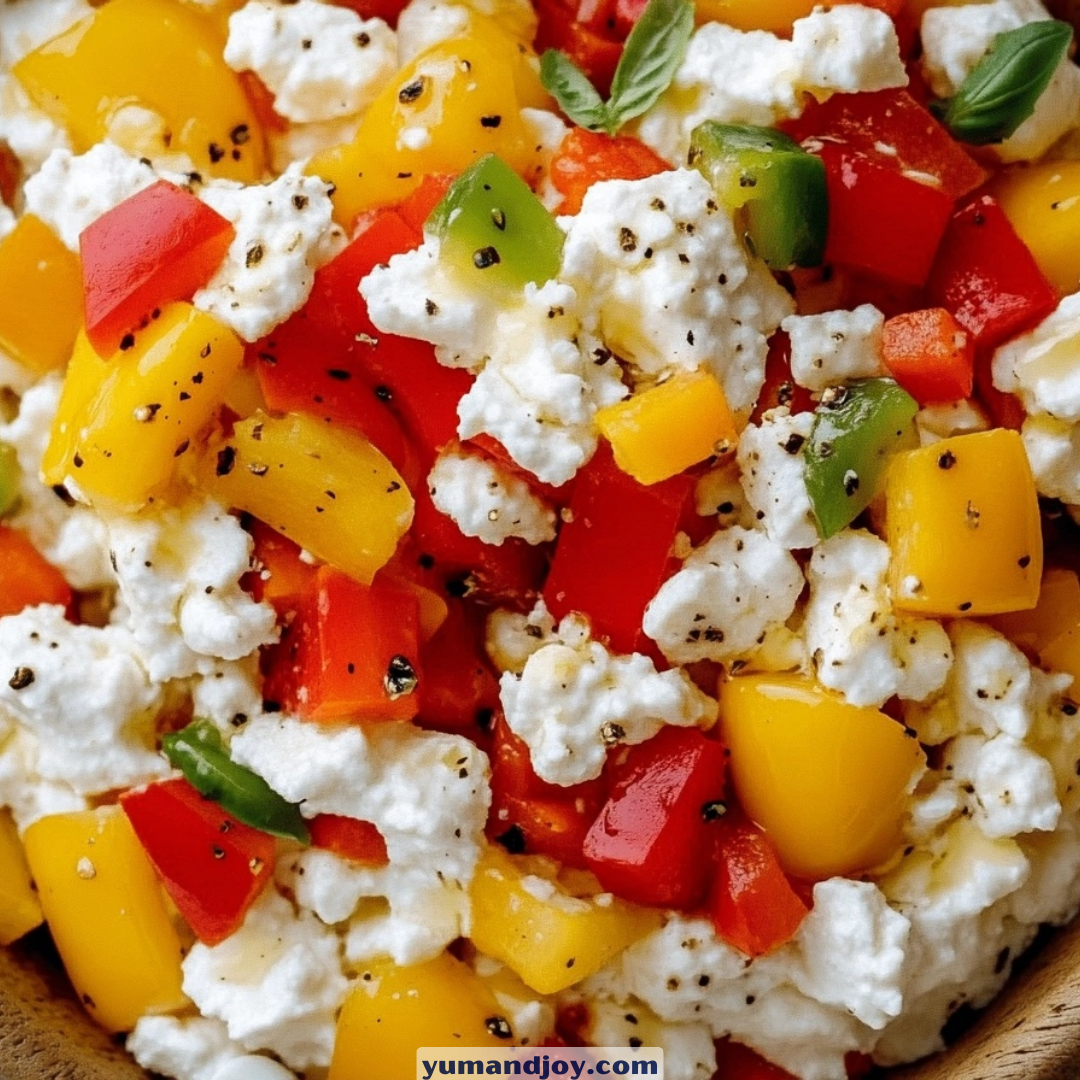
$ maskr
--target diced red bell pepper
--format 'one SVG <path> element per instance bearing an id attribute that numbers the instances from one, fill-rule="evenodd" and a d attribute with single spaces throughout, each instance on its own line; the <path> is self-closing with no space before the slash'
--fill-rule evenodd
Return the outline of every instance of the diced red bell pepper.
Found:
<path id="1" fill-rule="evenodd" d="M 86 334 L 97 352 L 104 357 L 112 356 L 120 347 L 125 336 L 145 324 L 154 310 L 171 301 L 187 300 L 211 278 L 222 261 L 235 234 L 233 224 L 189 192 L 163 180 L 129 198 L 91 223 L 80 235 L 80 255 L 83 273 Z"/>
<path id="2" fill-rule="evenodd" d="M 814 410 L 816 405 L 809 390 L 796 384 L 791 371 L 790 360 L 790 339 L 784 331 L 777 331 L 770 340 L 765 369 L 765 380 L 752 413 L 751 422 L 759 423 L 764 412 L 779 406 L 786 406 L 793 414 Z"/>
<path id="3" fill-rule="evenodd" d="M 647 0 L 579 0 L 576 13 L 576 21 L 602 37 L 621 41 L 625 39 L 647 6 Z"/>
<path id="4" fill-rule="evenodd" d="M 315 588 L 316 566 L 301 559 L 301 548 L 291 539 L 278 532 L 258 519 L 252 521 L 249 531 L 254 539 L 253 557 L 255 568 L 244 576 L 242 583 L 256 601 L 266 601 L 272 605 L 280 617 L 297 609 L 304 596 Z"/>
<path id="5" fill-rule="evenodd" d="M 535 42 L 536 52 L 541 53 L 550 48 L 564 52 L 581 68 L 604 98 L 609 94 L 612 79 L 622 53 L 622 42 L 601 35 L 575 19 L 576 9 L 558 0 L 535 0 L 534 6 L 540 19 Z"/>
<path id="6" fill-rule="evenodd" d="M 885 366 L 897 381 L 921 406 L 929 403 L 958 401 L 970 397 L 973 389 L 975 350 L 973 337 L 944 308 L 930 308 L 900 314 L 886 321 L 883 333 L 883 358 Z"/>
<path id="7" fill-rule="evenodd" d="M 272 131 L 282 133 L 288 130 L 289 122 L 274 110 L 275 96 L 253 71 L 247 70 L 238 73 L 238 79 L 252 107 L 261 130 L 265 132 Z"/>
<path id="8" fill-rule="evenodd" d="M 418 188 L 409 196 L 393 208 L 415 233 L 422 234 L 426 222 L 435 208 L 445 195 L 456 177 L 445 174 L 426 174 Z"/>
<path id="9" fill-rule="evenodd" d="M 792 1074 L 765 1059 L 746 1045 L 727 1039 L 721 1039 L 715 1043 L 717 1064 L 714 1080 L 795 1080 Z"/>
<path id="10" fill-rule="evenodd" d="M 396 27 L 397 21 L 402 10 L 407 6 L 408 0 L 330 0 L 334 4 L 352 9 L 364 19 L 380 18 L 387 22 L 391 27 Z"/>
<path id="11" fill-rule="evenodd" d="M 19 159 L 5 142 L 0 142 L 0 201 L 10 207 L 14 205 L 15 198 L 22 178 L 22 167 Z"/>
<path id="12" fill-rule="evenodd" d="M 998 203 L 991 196 L 983 195 L 970 201 L 953 214 L 943 238 L 927 283 L 926 294 L 929 302 L 949 310 L 961 325 L 973 335 L 979 351 L 992 351 L 1006 340 L 1040 321 L 1055 308 L 1058 298 L 1056 292 L 1042 274 L 1029 250 L 1016 233 Z"/>
<path id="13" fill-rule="evenodd" d="M 312 845 L 332 852 L 343 858 L 374 868 L 384 867 L 390 863 L 384 838 L 373 823 L 345 816 L 321 813 L 307 822 Z"/>
<path id="14" fill-rule="evenodd" d="M 607 640 L 616 652 L 638 651 L 645 640 L 640 627 L 646 606 L 678 564 L 671 553 L 677 535 L 694 515 L 695 478 L 685 474 L 645 487 L 617 467 L 607 444 L 602 442 L 592 460 L 576 475 L 567 517 L 558 536 L 551 570 L 544 587 L 544 601 L 557 619 L 573 611 L 587 615 L 595 637 Z"/>
<path id="15" fill-rule="evenodd" d="M 383 581 L 364 586 L 331 566 L 318 567 L 314 588 L 300 603 L 295 619 L 283 630 L 281 642 L 270 649 L 263 696 L 308 719 L 326 721 L 346 718 L 360 720 L 407 720 L 415 716 L 419 705 L 415 689 L 420 676 L 418 599 L 413 592 Z"/>
<path id="16" fill-rule="evenodd" d="M 640 180 L 671 169 L 667 162 L 639 140 L 629 136 L 611 136 L 574 127 L 564 139 L 551 161 L 550 174 L 552 184 L 564 197 L 558 209 L 559 214 L 575 214 L 579 212 L 587 189 L 597 182 L 615 179 Z"/>
<path id="17" fill-rule="evenodd" d="M 218 944 L 240 927 L 246 913 L 274 872 L 275 838 L 242 823 L 225 812 L 218 803 L 203 797 L 185 778 L 163 780 L 122 794 L 119 801 L 170 897 L 199 940 L 208 945 Z"/>
<path id="18" fill-rule="evenodd" d="M 782 871 L 774 849 L 761 829 L 734 813 L 720 822 L 716 834 L 716 872 L 709 898 L 710 915 L 718 934 L 729 944 L 753 958 L 777 949 L 793 937 L 809 910 Z"/>
<path id="19" fill-rule="evenodd" d="M 721 813 L 725 782 L 725 754 L 723 746 L 695 729 L 666 726 L 652 739 L 630 749 L 605 804 L 584 840 L 584 857 L 604 888 L 635 902 L 665 907 L 688 908 L 702 901 L 710 884 L 714 826 Z"/>
<path id="20" fill-rule="evenodd" d="M 18 613 L 27 607 L 43 604 L 56 604 L 70 610 L 73 600 L 72 591 L 62 574 L 43 557 L 25 534 L 0 522 L 0 617 Z"/>

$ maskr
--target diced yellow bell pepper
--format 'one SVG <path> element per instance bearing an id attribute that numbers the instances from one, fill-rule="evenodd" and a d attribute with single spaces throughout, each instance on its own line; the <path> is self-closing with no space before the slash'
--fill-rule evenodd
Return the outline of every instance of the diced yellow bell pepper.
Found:
<path id="1" fill-rule="evenodd" d="M 922 448 L 895 454 L 886 481 L 886 526 L 891 549 L 890 584 L 895 608 L 937 616 L 984 615 L 1032 609 L 1038 601 L 1043 555 L 1037 491 L 1023 444 L 1017 432 L 1000 429 L 956 436 Z"/>
<path id="2" fill-rule="evenodd" d="M 26 852 L 49 928 L 76 992 L 91 1015 L 110 1032 L 129 1031 L 142 1014 L 170 1012 L 182 1008 L 187 1001 L 182 991 L 181 944 L 153 869 L 121 808 L 114 805 L 95 810 L 50 816 L 35 822 L 25 833 Z"/>
<path id="3" fill-rule="evenodd" d="M 735 422 L 721 386 L 710 372 L 702 370 L 693 373 L 679 374 L 659 385 L 602 409 L 596 415 L 596 425 L 610 443 L 618 467 L 647 486 L 666 479 L 716 454 L 734 450 L 737 438 Z"/>
<path id="4" fill-rule="evenodd" d="M 555 109 L 553 100 L 544 88 L 539 75 L 539 59 L 530 44 L 535 34 L 535 23 L 530 27 L 515 17 L 521 14 L 522 8 L 507 6 L 505 11 L 496 11 L 489 16 L 472 10 L 467 28 L 462 35 L 475 41 L 507 59 L 511 66 L 514 87 L 519 108 Z"/>
<path id="5" fill-rule="evenodd" d="M 775 33 L 790 36 L 793 21 L 809 15 L 819 0 L 696 0 L 696 16 L 698 23 L 713 21 L 723 22 L 742 30 L 765 30 Z"/>
<path id="6" fill-rule="evenodd" d="M 659 912 L 639 907 L 609 896 L 576 895 L 555 877 L 547 860 L 531 858 L 512 859 L 500 850 L 490 847 L 480 860 L 471 887 L 472 913 L 471 941 L 484 953 L 503 962 L 534 990 L 542 994 L 557 993 L 601 969 L 614 956 L 659 926 L 663 919 Z"/>
<path id="7" fill-rule="evenodd" d="M 79 260 L 39 218 L 26 213 L 19 220 L 14 229 L 0 244 L 0 349 L 35 372 L 41 373 L 61 367 L 68 361 L 75 338 L 83 319 L 83 287 Z"/>
<path id="8" fill-rule="evenodd" d="M 989 620 L 994 627 L 1023 649 L 1036 656 L 1063 634 L 1080 626 L 1080 581 L 1074 571 L 1061 568 L 1049 568 L 1044 572 L 1040 587 L 1038 603 L 1030 610 L 994 616 Z"/>
<path id="9" fill-rule="evenodd" d="M 198 464 L 199 479 L 205 490 L 229 506 L 252 513 L 314 555 L 366 584 L 389 559 L 412 522 L 414 502 L 401 476 L 384 455 L 356 431 L 299 413 L 276 419 L 259 413 L 235 425 L 231 438 L 212 445 Z"/>
<path id="10" fill-rule="evenodd" d="M 32 881 L 23 846 L 11 816 L 6 810 L 0 810 L 0 945 L 9 945 L 42 923 L 44 917 L 39 899 Z"/>
<path id="11" fill-rule="evenodd" d="M 416 1050 L 423 1046 L 507 1047 L 510 1041 L 495 1034 L 505 1021 L 490 991 L 469 967 L 446 952 L 428 962 L 402 968 L 385 959 L 363 969 L 354 989 L 346 999 L 339 1018 L 329 1080 L 356 1080 L 377 1073 L 381 1080 L 416 1080 Z"/>
<path id="12" fill-rule="evenodd" d="M 734 787 L 746 812 L 767 832 L 786 871 L 800 877 L 820 879 L 867 870 L 886 860 L 899 846 L 909 784 L 926 759 L 918 742 L 901 724 L 875 709 L 853 706 L 807 677 L 797 675 L 763 674 L 732 678 L 720 686 L 721 737 L 730 751 L 729 766 Z"/>
<path id="13" fill-rule="evenodd" d="M 223 61 L 224 39 L 214 22 L 177 0 L 111 0 L 72 28 L 28 54 L 12 70 L 35 104 L 66 127 L 76 151 L 82 153 L 107 137 L 114 126 L 131 120 L 133 108 L 160 118 L 160 123 L 146 125 L 148 139 L 139 149 L 151 159 L 169 151 L 185 153 L 200 172 L 250 183 L 261 179 L 266 167 L 265 141 L 258 120 L 236 74 Z M 128 137 L 119 140 L 131 149 Z"/>
<path id="14" fill-rule="evenodd" d="M 1003 171 L 988 189 L 998 201 L 1019 237 L 1029 248 L 1043 274 L 1062 293 L 1074 293 L 1080 284 L 1080 162 L 1070 161 L 1019 167 Z"/>
<path id="15" fill-rule="evenodd" d="M 183 302 L 164 307 L 159 317 L 136 335 L 133 346 L 103 361 L 81 332 L 77 340 L 42 466 L 48 484 L 65 484 L 70 477 L 92 502 L 134 509 L 165 495 L 181 459 L 190 451 L 221 402 L 222 396 L 243 360 L 243 347 L 233 332 L 211 316 Z"/>
<path id="16" fill-rule="evenodd" d="M 447 40 L 420 55 L 387 86 L 368 110 L 353 142 L 313 156 L 307 171 L 335 185 L 333 199 L 337 221 L 349 228 L 359 212 L 400 201 L 416 190 L 426 173 L 456 174 L 490 151 L 497 154 L 519 173 L 526 174 L 535 163 L 534 151 L 521 118 L 510 60 L 478 37 Z"/>

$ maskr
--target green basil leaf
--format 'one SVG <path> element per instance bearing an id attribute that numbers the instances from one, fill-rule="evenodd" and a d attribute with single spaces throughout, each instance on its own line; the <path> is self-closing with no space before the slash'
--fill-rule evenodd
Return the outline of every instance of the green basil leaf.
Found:
<path id="1" fill-rule="evenodd" d="M 581 126 L 592 131 L 603 129 L 611 133 L 609 110 L 588 78 L 570 58 L 560 51 L 549 49 L 541 56 L 540 71 L 542 84 L 555 99 L 565 114 Z"/>
<path id="2" fill-rule="evenodd" d="M 275 836 L 293 839 L 305 844 L 310 843 L 310 835 L 297 805 L 288 802 L 270 787 L 262 777 L 232 760 L 216 727 L 209 720 L 197 719 L 179 732 L 163 737 L 163 750 L 170 763 L 205 797 L 219 803 L 224 810 L 243 823 Z"/>
<path id="3" fill-rule="evenodd" d="M 649 0 L 647 7 L 629 35 L 614 76 L 608 108 L 612 116 L 613 130 L 648 110 L 669 86 L 685 54 L 694 26 L 694 0 Z"/>
<path id="4" fill-rule="evenodd" d="M 1008 137 L 1032 114 L 1039 98 L 1046 89 L 1072 38 L 1072 26 L 1056 19 L 1028 24 L 996 36 L 989 52 L 969 74 L 945 109 L 941 119 L 958 140 L 977 146 L 999 142 Z"/>

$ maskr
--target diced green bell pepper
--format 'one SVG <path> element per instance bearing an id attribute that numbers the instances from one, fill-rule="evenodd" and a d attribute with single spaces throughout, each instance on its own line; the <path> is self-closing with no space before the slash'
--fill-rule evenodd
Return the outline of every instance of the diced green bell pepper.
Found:
<path id="1" fill-rule="evenodd" d="M 706 121 L 693 130 L 688 162 L 710 182 L 724 206 L 743 215 L 746 234 L 754 251 L 774 270 L 818 266 L 823 262 L 828 222 L 828 200 L 824 162 L 805 151 L 788 136 L 771 128 Z"/>
<path id="2" fill-rule="evenodd" d="M 492 153 L 478 160 L 455 181 L 425 223 L 425 230 L 440 237 L 440 255 L 476 287 L 521 291 L 528 282 L 543 283 L 556 276 L 559 269 L 564 237 L 554 218 L 527 185 L 506 163 Z"/>
<path id="3" fill-rule="evenodd" d="M 816 411 L 809 441 L 804 451 L 807 489 L 822 538 L 827 539 L 842 530 L 872 501 L 883 481 L 889 458 L 897 451 L 917 445 L 913 422 L 918 406 L 915 400 L 892 379 L 874 378 L 853 383 L 846 387 L 828 391 Z"/>
<path id="4" fill-rule="evenodd" d="M 0 516 L 7 514 L 18 503 L 20 474 L 16 453 L 12 446 L 0 442 Z"/>

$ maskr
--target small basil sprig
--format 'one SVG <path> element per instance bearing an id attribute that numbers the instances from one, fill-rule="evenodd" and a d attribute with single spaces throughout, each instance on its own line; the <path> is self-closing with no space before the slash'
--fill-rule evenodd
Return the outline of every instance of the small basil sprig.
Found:
<path id="1" fill-rule="evenodd" d="M 997 143 L 1011 136 L 1023 122 L 1031 116 L 1039 98 L 1046 89 L 1071 40 L 1073 28 L 1067 23 L 1056 20 L 1044 20 L 996 35 L 989 51 L 965 79 L 953 99 L 935 103 L 934 110 L 954 137 L 963 142 L 978 145 Z"/>
<path id="2" fill-rule="evenodd" d="M 297 805 L 288 802 L 270 787 L 262 777 L 232 760 L 218 730 L 209 720 L 197 719 L 180 731 L 163 737 L 163 750 L 170 763 L 205 797 L 219 803 L 224 810 L 243 823 L 272 835 L 293 839 L 305 844 L 310 843 L 310 835 Z"/>
<path id="3" fill-rule="evenodd" d="M 545 87 L 557 100 L 564 113 L 581 126 L 593 131 L 602 129 L 612 136 L 626 122 L 644 113 L 669 86 L 684 55 L 694 27 L 694 0 L 651 0 L 628 37 L 614 75 L 609 99 L 606 103 L 581 69 L 565 53 L 548 49 L 541 58 L 541 79 Z"/>

